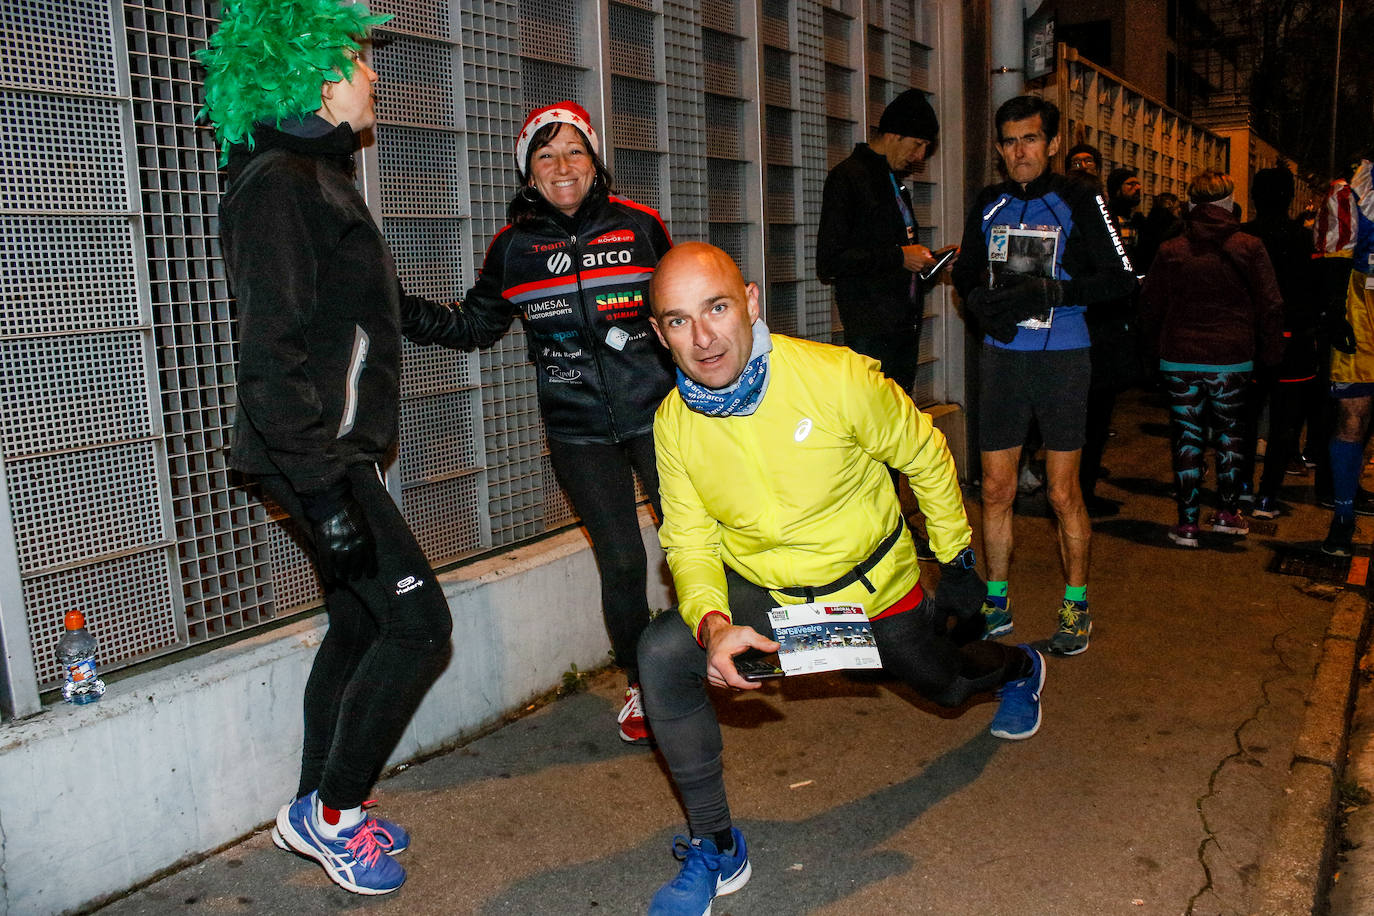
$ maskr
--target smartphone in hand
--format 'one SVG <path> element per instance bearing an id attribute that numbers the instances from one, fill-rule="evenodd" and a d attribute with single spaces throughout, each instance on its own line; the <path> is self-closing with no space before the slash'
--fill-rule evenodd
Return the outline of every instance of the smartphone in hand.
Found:
<path id="1" fill-rule="evenodd" d="M 784 676 L 785 672 L 778 666 L 776 654 L 761 655 L 754 653 L 745 653 L 733 659 L 737 672 L 745 679 L 751 681 L 760 681 Z"/>
<path id="2" fill-rule="evenodd" d="M 936 259 L 935 263 L 919 273 L 921 280 L 930 280 L 944 268 L 949 265 L 959 252 L 959 245 L 952 245 L 937 250 L 931 253 Z"/>

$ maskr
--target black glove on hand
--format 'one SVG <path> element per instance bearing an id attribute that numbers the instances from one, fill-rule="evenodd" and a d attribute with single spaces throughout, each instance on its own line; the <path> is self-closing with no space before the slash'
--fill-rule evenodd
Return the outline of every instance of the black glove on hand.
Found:
<path id="1" fill-rule="evenodd" d="M 937 609 L 946 616 L 951 616 L 961 621 L 979 617 L 983 601 L 987 593 L 985 583 L 976 570 L 976 558 L 972 548 L 966 548 L 950 562 L 940 564 L 941 575 L 934 599 Z"/>
<path id="2" fill-rule="evenodd" d="M 978 288 L 970 292 L 965 302 L 968 311 L 974 315 L 982 331 L 1002 343 L 1011 343 L 1017 332 L 1017 323 L 1020 319 L 1016 317 L 1014 297 L 1009 294 L 1013 291 L 1007 288 L 995 289 Z"/>
<path id="3" fill-rule="evenodd" d="M 1062 282 L 1053 278 L 1039 277 L 1028 277 L 1009 288 L 1018 294 L 1016 302 L 1020 312 L 1018 320 L 1023 320 L 1030 317 L 1046 315 L 1051 309 L 1061 306 L 1064 296 Z"/>
<path id="4" fill-rule="evenodd" d="M 1350 322 L 1342 315 L 1332 317 L 1329 321 L 1327 330 L 1330 337 L 1332 349 L 1348 354 L 1354 354 L 1358 348 L 1354 332 Z"/>
<path id="5" fill-rule="evenodd" d="M 321 493 L 301 494 L 302 504 L 313 530 L 318 570 L 323 581 L 328 585 L 375 576 L 377 572 L 376 546 L 374 537 L 362 508 L 351 492 L 348 482 L 343 480 Z"/>

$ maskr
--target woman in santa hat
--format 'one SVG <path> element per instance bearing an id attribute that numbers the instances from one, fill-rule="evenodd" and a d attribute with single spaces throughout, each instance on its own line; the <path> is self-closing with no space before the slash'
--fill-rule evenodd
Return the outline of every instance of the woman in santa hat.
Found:
<path id="1" fill-rule="evenodd" d="M 628 685 L 619 719 L 620 738 L 630 743 L 649 744 L 638 687 L 636 645 L 649 619 L 646 558 L 636 511 L 635 472 L 661 518 L 652 430 L 654 411 L 674 383 L 672 364 L 649 327 L 648 285 L 658 260 L 673 244 L 657 211 L 613 194 L 611 176 L 599 155 L 599 139 L 585 108 L 565 100 L 530 112 L 514 143 L 521 184 L 509 207 L 509 222 L 492 240 L 476 283 L 440 327 L 407 329 L 408 335 L 460 349 L 489 347 L 506 334 L 517 315 L 521 320 L 537 375 L 539 405 L 545 424 L 552 466 L 588 532 L 599 569 L 604 617 L 616 659 L 626 672 Z"/>

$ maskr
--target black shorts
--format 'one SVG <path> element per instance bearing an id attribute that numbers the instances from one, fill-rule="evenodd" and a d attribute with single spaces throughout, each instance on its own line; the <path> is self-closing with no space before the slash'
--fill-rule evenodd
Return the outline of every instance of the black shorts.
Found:
<path id="1" fill-rule="evenodd" d="M 979 409 L 980 450 L 988 452 L 1020 447 L 1024 442 L 1032 416 L 1038 421 L 1045 449 L 1055 451 L 1077 451 L 1084 446 L 1086 405 L 1091 373 L 1089 349 L 1020 351 L 984 345 L 981 355 Z"/>

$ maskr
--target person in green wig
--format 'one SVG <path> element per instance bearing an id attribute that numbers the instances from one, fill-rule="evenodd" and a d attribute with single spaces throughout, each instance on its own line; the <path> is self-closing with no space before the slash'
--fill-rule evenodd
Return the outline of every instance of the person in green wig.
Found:
<path id="1" fill-rule="evenodd" d="M 358 894 L 386 894 L 402 886 L 406 872 L 392 857 L 410 843 L 404 828 L 363 811 L 363 802 L 419 703 L 450 657 L 451 613 L 433 571 L 385 486 L 380 469 L 397 444 L 402 334 L 425 344 L 450 313 L 446 307 L 402 293 L 390 251 L 352 179 L 359 136 L 375 123 L 373 87 L 378 77 L 365 58 L 367 31 L 390 18 L 338 0 L 225 0 L 222 24 L 199 57 L 206 67 L 204 118 L 213 125 L 227 171 L 227 188 L 220 206 L 221 253 L 239 312 L 237 406 L 229 461 L 298 523 L 322 581 L 329 622 L 305 687 L 302 765 L 296 797 L 278 813 L 273 838 L 278 845 L 317 860 L 337 884 Z"/>

